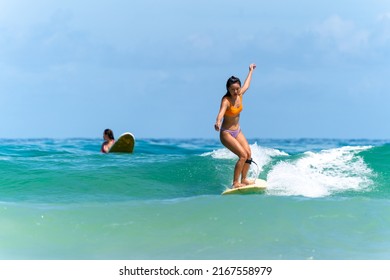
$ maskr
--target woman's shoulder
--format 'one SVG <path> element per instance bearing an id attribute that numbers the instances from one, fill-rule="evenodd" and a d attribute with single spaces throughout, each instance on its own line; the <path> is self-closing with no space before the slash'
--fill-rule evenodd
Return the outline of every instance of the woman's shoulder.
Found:
<path id="1" fill-rule="evenodd" d="M 231 103 L 230 98 L 227 96 L 223 96 L 221 102 L 226 103 Z"/>

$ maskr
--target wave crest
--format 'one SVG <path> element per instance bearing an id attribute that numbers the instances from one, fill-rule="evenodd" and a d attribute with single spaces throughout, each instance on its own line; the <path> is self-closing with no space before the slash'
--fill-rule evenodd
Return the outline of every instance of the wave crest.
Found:
<path id="1" fill-rule="evenodd" d="M 354 147 L 346 146 L 345 147 L 323 150 L 319 152 L 307 152 L 303 153 L 302 157 L 288 161 L 281 161 L 274 165 L 267 176 L 268 188 L 269 194 L 280 195 L 301 195 L 307 197 L 319 197 L 328 196 L 338 192 L 353 190 L 354 191 L 363 191 L 369 188 L 373 183 L 371 179 L 375 174 L 367 165 L 358 153 L 371 148 L 371 146 L 358 146 Z"/>

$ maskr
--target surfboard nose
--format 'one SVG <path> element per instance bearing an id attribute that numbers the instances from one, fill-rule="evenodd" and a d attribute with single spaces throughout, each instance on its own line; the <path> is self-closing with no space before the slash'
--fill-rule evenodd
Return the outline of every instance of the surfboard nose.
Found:
<path id="1" fill-rule="evenodd" d="M 109 153 L 132 153 L 134 150 L 135 143 L 135 139 L 134 135 L 128 132 L 124 133 L 123 133 L 114 144 L 109 151 Z"/>

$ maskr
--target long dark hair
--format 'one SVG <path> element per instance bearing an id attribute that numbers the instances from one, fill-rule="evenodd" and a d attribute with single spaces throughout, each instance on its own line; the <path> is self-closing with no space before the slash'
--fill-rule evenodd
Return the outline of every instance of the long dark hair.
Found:
<path id="1" fill-rule="evenodd" d="M 108 136 L 109 139 L 114 140 L 115 140 L 113 132 L 111 129 L 105 129 L 104 132 L 104 134 Z"/>
<path id="2" fill-rule="evenodd" d="M 238 83 L 240 86 L 241 88 L 241 83 L 240 79 L 234 76 L 231 76 L 227 81 L 226 85 L 226 89 L 227 91 L 225 95 L 223 96 L 224 97 L 222 98 L 231 96 L 229 90 L 230 86 L 233 84 Z"/>

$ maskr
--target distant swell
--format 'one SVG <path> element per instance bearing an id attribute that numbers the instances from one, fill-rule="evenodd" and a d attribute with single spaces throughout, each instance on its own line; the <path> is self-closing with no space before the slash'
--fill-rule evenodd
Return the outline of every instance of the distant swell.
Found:
<path id="1" fill-rule="evenodd" d="M 185 198 L 206 195 L 220 195 L 223 190 L 231 186 L 234 168 L 237 156 L 222 146 L 219 141 L 203 139 L 169 140 L 162 139 L 138 140 L 134 154 L 112 154 L 104 155 L 99 152 L 101 139 L 67 139 L 63 140 L 43 139 L 25 140 L 0 140 L 0 173 L 2 180 L 0 187 L 1 201 L 24 201 L 62 203 L 67 202 L 84 202 L 95 201 L 104 202 L 137 200 Z M 329 140 L 325 139 L 277 140 L 260 140 L 256 142 L 250 141 L 252 156 L 256 164 L 251 165 L 249 176 L 268 180 L 268 189 L 265 195 L 272 196 L 290 196 L 317 197 L 361 195 L 366 196 L 390 196 L 390 145 L 381 142 L 358 140 Z"/>

